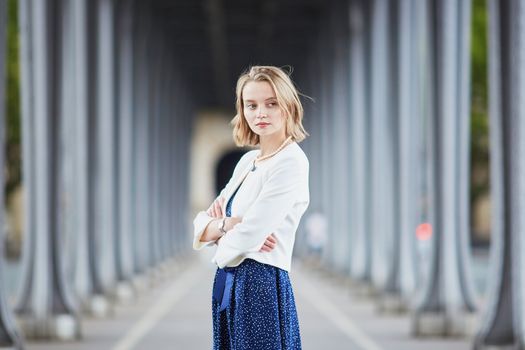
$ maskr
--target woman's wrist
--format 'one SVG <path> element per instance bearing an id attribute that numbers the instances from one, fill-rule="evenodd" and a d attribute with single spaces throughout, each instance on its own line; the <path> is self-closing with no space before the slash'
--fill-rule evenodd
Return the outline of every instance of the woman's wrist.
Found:
<path id="1" fill-rule="evenodd" d="M 226 217 L 225 217 L 221 219 L 220 218 L 217 224 L 218 229 L 220 234 L 220 236 L 222 236 L 227 233 L 226 224 Z"/>
<path id="2" fill-rule="evenodd" d="M 226 232 L 227 232 L 233 229 L 235 225 L 241 222 L 242 221 L 240 217 L 228 217 L 224 218 L 226 219 L 224 228 Z"/>
<path id="3" fill-rule="evenodd" d="M 223 219 L 219 218 L 212 218 L 214 219 L 210 220 L 201 236 L 200 241 L 203 242 L 212 242 L 217 240 L 223 234 L 219 231 L 218 224 Z"/>

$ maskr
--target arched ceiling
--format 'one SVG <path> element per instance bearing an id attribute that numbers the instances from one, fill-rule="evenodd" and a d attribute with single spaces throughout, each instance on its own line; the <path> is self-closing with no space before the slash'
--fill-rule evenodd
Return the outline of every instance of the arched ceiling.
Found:
<path id="1" fill-rule="evenodd" d="M 292 65 L 296 72 L 306 68 L 305 59 L 309 54 L 317 33 L 322 12 L 330 1 L 308 0 L 187 0 L 181 1 L 157 0 L 151 4 L 154 18 L 165 23 L 165 29 L 174 46 L 180 51 L 180 63 L 183 67 L 189 87 L 201 107 L 217 107 L 232 108 L 234 99 L 234 86 L 237 76 L 250 65 L 259 64 L 270 64 L 279 66 Z"/>

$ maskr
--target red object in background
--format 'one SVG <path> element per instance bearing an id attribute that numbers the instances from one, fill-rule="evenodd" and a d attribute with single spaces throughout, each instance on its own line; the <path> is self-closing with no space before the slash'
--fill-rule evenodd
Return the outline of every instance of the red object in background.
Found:
<path id="1" fill-rule="evenodd" d="M 427 223 L 421 223 L 416 229 L 416 236 L 418 240 L 428 240 L 431 238 L 432 234 L 432 228 L 431 224 Z"/>

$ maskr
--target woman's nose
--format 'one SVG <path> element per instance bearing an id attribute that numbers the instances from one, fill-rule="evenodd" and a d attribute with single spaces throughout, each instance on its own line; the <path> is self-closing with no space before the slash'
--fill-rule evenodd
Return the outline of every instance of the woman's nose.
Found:
<path id="1" fill-rule="evenodd" d="M 260 107 L 258 111 L 258 117 L 260 118 L 267 117 L 267 114 L 265 110 L 261 107 Z"/>

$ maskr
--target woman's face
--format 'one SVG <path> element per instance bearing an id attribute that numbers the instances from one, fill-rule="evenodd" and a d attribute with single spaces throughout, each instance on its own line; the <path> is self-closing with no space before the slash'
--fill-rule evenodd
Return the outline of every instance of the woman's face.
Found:
<path id="1" fill-rule="evenodd" d="M 275 93 L 271 85 L 265 81 L 257 82 L 251 81 L 244 86 L 242 94 L 244 107 L 244 114 L 245 118 L 248 123 L 251 130 L 258 135 L 263 137 L 271 135 L 274 136 L 280 135 L 275 133 L 282 133 L 282 136 L 285 136 L 285 120 L 281 109 L 278 105 Z"/>

